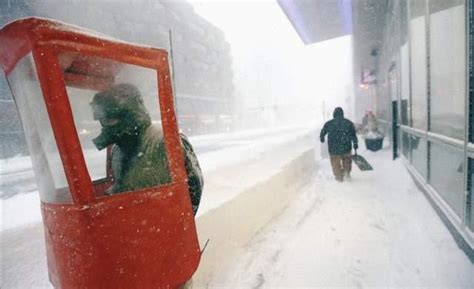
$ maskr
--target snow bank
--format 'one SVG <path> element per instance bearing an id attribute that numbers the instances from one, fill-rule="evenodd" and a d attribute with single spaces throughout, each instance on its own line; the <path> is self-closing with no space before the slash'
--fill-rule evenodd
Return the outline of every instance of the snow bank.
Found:
<path id="1" fill-rule="evenodd" d="M 209 238 L 209 243 L 202 257 L 200 265 L 194 277 L 194 283 L 199 284 L 207 284 L 215 272 L 225 270 L 239 254 L 247 242 L 270 221 L 283 212 L 284 208 L 295 198 L 302 185 L 308 182 L 308 178 L 315 170 L 314 150 L 309 149 L 284 166 L 279 168 L 279 172 L 267 175 L 267 179 L 242 192 L 229 201 L 205 213 L 197 219 L 197 228 L 202 246 Z M 234 186 L 233 179 L 229 179 L 228 187 Z M 223 185 L 222 190 L 227 189 Z"/>

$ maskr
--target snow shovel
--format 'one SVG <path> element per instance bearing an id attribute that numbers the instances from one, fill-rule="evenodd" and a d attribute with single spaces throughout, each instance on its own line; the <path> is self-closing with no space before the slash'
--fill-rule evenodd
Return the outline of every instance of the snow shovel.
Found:
<path id="1" fill-rule="evenodd" d="M 355 153 L 356 154 L 352 155 L 352 159 L 357 166 L 361 171 L 364 171 L 373 170 L 372 166 L 369 163 L 365 158 L 357 154 L 357 152 L 355 149 Z"/>

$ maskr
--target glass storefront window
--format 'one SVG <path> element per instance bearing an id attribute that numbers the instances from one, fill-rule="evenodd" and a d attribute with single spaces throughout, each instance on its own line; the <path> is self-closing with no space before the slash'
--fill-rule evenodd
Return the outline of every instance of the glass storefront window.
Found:
<path id="1" fill-rule="evenodd" d="M 410 159 L 410 137 L 408 133 L 404 132 L 402 132 L 402 153 L 406 159 Z"/>
<path id="2" fill-rule="evenodd" d="M 409 23 L 410 39 L 410 53 L 411 83 L 412 87 L 411 96 L 411 109 L 412 123 L 413 127 L 425 130 L 427 127 L 427 75 L 426 44 L 425 40 L 426 32 L 425 1 L 412 0 L 410 3 L 410 19 Z"/>
<path id="3" fill-rule="evenodd" d="M 433 187 L 447 203 L 459 217 L 463 217 L 463 204 L 464 200 L 463 187 L 463 171 L 462 169 L 464 156 L 462 150 L 450 146 L 442 145 L 435 143 L 431 143 L 430 161 L 430 182 Z"/>
<path id="4" fill-rule="evenodd" d="M 409 96 L 410 92 L 409 87 L 409 59 L 408 44 L 405 43 L 400 49 L 401 67 L 401 83 L 400 87 L 401 91 L 400 98 L 401 96 L 400 111 L 400 123 L 404 125 L 409 125 L 411 120 L 410 119 L 410 110 L 411 108 Z"/>
<path id="5" fill-rule="evenodd" d="M 427 145 L 426 141 L 422 138 L 418 136 L 414 135 L 410 135 L 410 139 L 411 161 L 412 165 L 425 180 L 427 179 Z"/>
<path id="6" fill-rule="evenodd" d="M 473 102 L 473 104 L 471 104 L 470 113 L 470 119 L 469 123 L 470 129 L 470 140 L 468 140 L 472 143 L 474 143 L 474 98 L 472 95 L 471 98 L 471 102 Z"/>
<path id="7" fill-rule="evenodd" d="M 470 97 L 470 101 L 469 116 L 469 126 L 468 131 L 470 128 L 469 142 L 474 143 L 474 97 L 472 93 L 471 93 Z M 470 72 L 473 73 L 474 73 L 474 72 Z"/>
<path id="8" fill-rule="evenodd" d="M 430 57 L 431 111 L 431 131 L 441 134 L 459 139 L 464 139 L 465 113 L 465 88 L 466 82 L 465 75 L 466 61 L 465 54 L 466 50 L 465 19 L 465 10 L 464 1 L 456 0 L 452 1 L 438 0 L 431 0 L 430 5 Z"/>
<path id="9" fill-rule="evenodd" d="M 468 189 L 470 190 L 469 193 L 470 197 L 468 205 L 469 215 L 469 220 L 468 224 L 471 231 L 474 232 L 474 159 L 470 158 L 469 161 L 468 180 L 468 185 L 469 183 Z"/>

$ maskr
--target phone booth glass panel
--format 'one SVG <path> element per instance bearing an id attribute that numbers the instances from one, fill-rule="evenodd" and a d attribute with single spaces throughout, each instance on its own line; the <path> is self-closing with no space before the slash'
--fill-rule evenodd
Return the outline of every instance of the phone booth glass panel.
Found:
<path id="1" fill-rule="evenodd" d="M 93 144 L 92 139 L 98 135 L 101 130 L 101 126 L 99 122 L 93 119 L 93 113 L 89 104 L 97 91 L 88 89 L 83 89 L 70 86 L 66 86 L 67 92 L 71 106 L 75 124 L 87 167 L 91 178 L 94 181 L 104 181 L 107 177 L 107 168 L 105 164 L 107 163 L 107 150 L 98 150 Z"/>
<path id="2" fill-rule="evenodd" d="M 132 85 L 139 91 L 145 109 L 144 113 L 149 115 L 152 125 L 158 133 L 163 133 L 161 114 L 159 108 L 159 101 L 157 77 L 157 70 L 126 64 L 100 57 L 83 55 L 79 53 L 64 52 L 58 55 L 74 120 L 75 125 L 89 174 L 93 182 L 96 196 L 103 196 L 107 190 L 110 194 L 113 180 L 111 166 L 115 160 L 111 158 L 109 150 L 109 169 L 105 165 L 107 161 L 107 149 L 98 150 L 92 141 L 101 134 L 102 127 L 101 122 L 106 120 L 97 119 L 94 113 L 93 104 L 95 95 L 110 88 L 115 85 L 120 84 Z M 169 167 L 164 147 L 163 163 L 147 163 L 136 160 L 130 160 L 130 163 L 135 163 L 139 166 L 148 166 L 149 170 L 153 170 L 153 166 Z M 123 192 L 157 186 L 157 184 L 145 183 L 139 187 L 135 186 L 128 186 L 119 192 Z M 171 179 L 167 169 L 166 176 L 161 179 L 165 181 L 160 181 L 160 185 L 170 183 Z M 112 110 L 113 103 L 107 103 L 106 107 L 100 108 L 104 110 Z M 108 118 L 108 122 L 122 120 Z M 116 107 L 117 111 L 123 107 Z M 145 178 L 142 174 L 140 178 Z"/>
<path id="3" fill-rule="evenodd" d="M 16 101 L 22 121 L 32 161 L 41 201 L 49 203 L 72 203 L 72 198 L 69 192 L 66 178 L 57 145 L 55 141 L 53 131 L 37 76 L 34 62 L 31 53 L 29 53 L 21 59 L 7 77 Z"/>

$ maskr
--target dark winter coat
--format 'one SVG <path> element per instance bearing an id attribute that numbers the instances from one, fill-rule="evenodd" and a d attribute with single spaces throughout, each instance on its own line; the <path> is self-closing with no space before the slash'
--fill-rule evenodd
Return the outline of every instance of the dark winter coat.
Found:
<path id="1" fill-rule="evenodd" d="M 358 142 L 354 125 L 350 120 L 344 118 L 343 110 L 340 108 L 336 108 L 333 114 L 333 119 L 325 123 L 321 131 L 320 136 L 320 141 L 324 144 L 326 133 L 328 136 L 328 149 L 330 155 L 338 155 L 347 154 L 351 152 L 352 147 L 351 143 L 355 144 L 354 145 L 354 149 L 358 149 Z"/>

